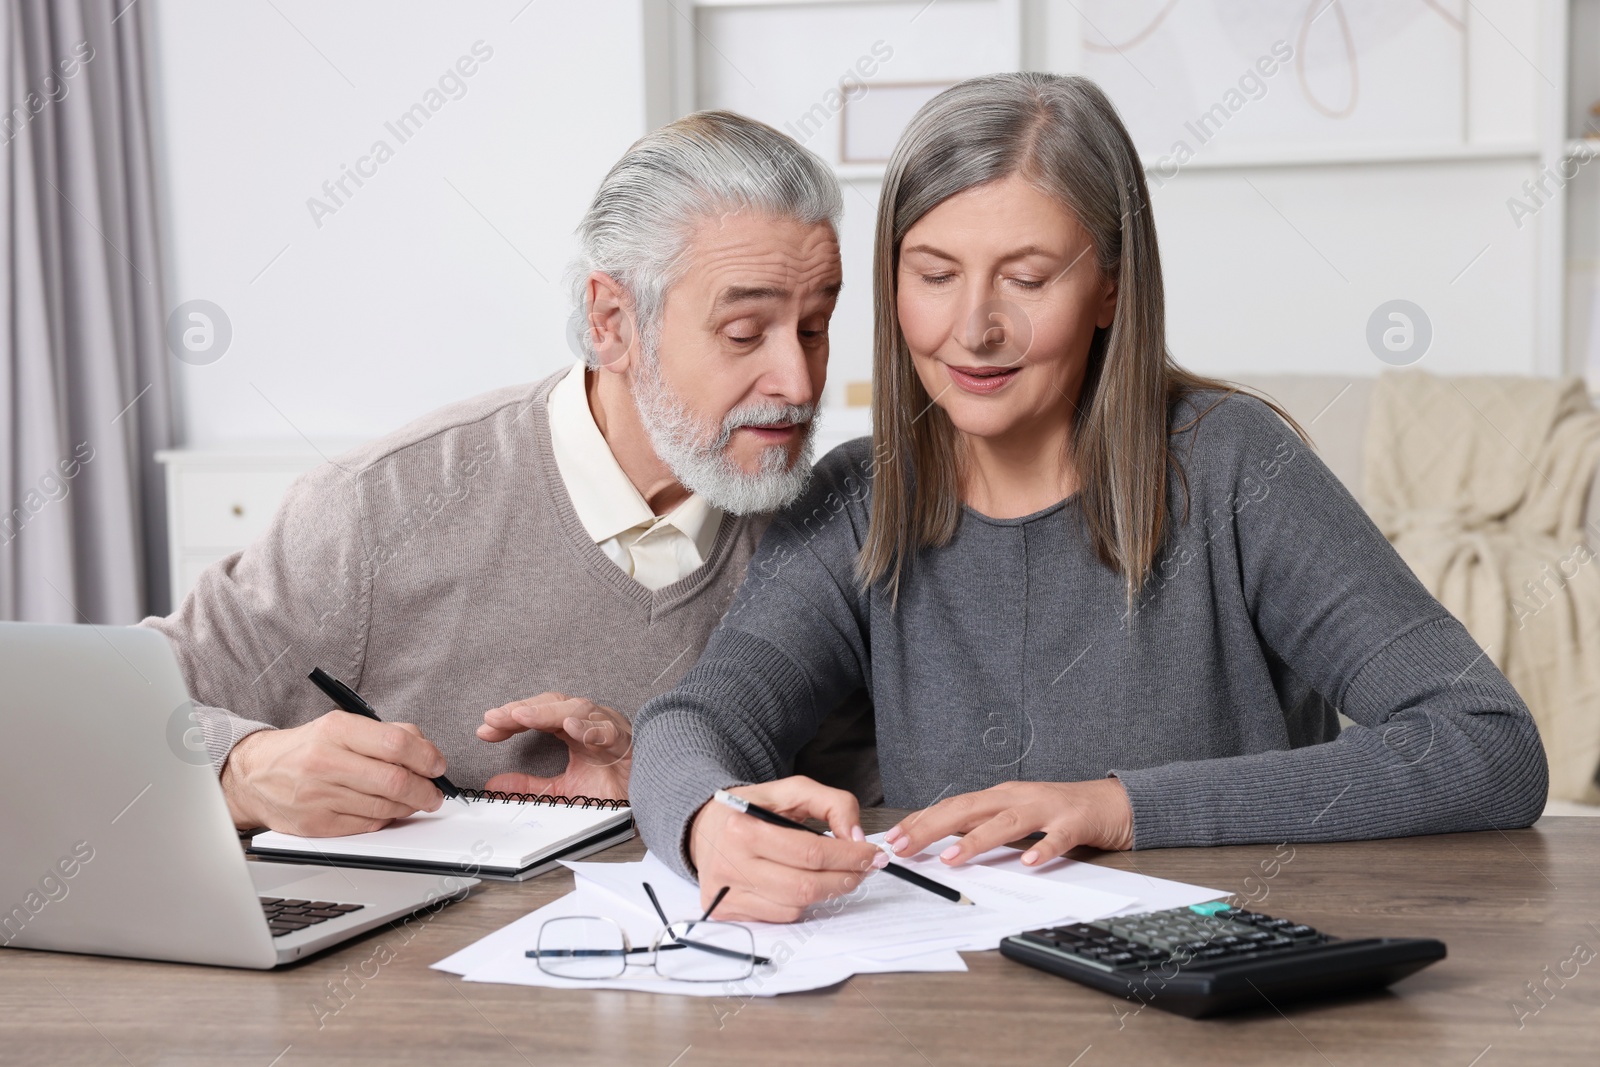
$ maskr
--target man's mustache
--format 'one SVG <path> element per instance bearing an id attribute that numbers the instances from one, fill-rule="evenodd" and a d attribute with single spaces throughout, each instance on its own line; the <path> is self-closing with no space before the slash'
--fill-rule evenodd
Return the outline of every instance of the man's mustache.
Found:
<path id="1" fill-rule="evenodd" d="M 793 404 L 757 403 L 733 410 L 724 418 L 719 437 L 708 447 L 708 451 L 721 452 L 731 440 L 732 433 L 745 426 L 761 426 L 779 423 L 789 423 L 802 426 L 809 425 L 817 413 L 817 404 L 797 405 Z"/>

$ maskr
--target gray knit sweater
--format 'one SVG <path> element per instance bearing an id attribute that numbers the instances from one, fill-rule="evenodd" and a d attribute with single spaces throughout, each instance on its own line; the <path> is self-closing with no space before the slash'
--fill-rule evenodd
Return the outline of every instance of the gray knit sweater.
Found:
<path id="1" fill-rule="evenodd" d="M 887 804 L 911 809 L 1010 780 L 1073 781 L 1117 774 L 1131 799 L 1135 848 L 1366 838 L 1527 825 L 1540 815 L 1547 789 L 1546 759 L 1532 717 L 1515 691 L 1457 621 L 1428 593 L 1325 464 L 1257 399 L 1202 393 L 1174 407 L 1173 440 L 1189 489 L 1168 472 L 1174 526 L 1130 617 L 1121 579 L 1095 558 L 1076 496 L 1023 518 L 996 520 L 966 508 L 950 544 L 919 554 L 894 612 L 881 588 L 858 589 L 851 570 L 867 529 L 873 466 L 870 440 L 850 441 L 824 458 L 805 497 L 773 521 L 733 604 L 693 671 L 639 711 L 631 792 L 645 842 L 687 874 L 687 824 L 716 788 L 785 776 L 795 753 L 840 696 L 865 683 L 876 706 L 879 755 Z M 1356 723 L 1340 733 L 1336 708 Z"/>

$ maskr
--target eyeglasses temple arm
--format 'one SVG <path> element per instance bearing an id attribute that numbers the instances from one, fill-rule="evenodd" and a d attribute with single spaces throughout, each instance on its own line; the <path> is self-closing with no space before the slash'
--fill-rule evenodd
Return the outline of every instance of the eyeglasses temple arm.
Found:
<path id="1" fill-rule="evenodd" d="M 703 922 L 709 919 L 712 914 L 729 892 L 732 887 L 724 886 L 717 893 L 699 921 Z"/>
<path id="2" fill-rule="evenodd" d="M 670 921 L 667 917 L 651 885 L 647 882 L 644 882 L 643 887 L 653 906 L 664 926 L 670 926 Z"/>
<path id="3" fill-rule="evenodd" d="M 692 948 L 712 954 L 729 958 L 748 959 L 760 965 L 766 965 L 771 963 L 770 958 L 755 954 L 740 951 L 709 944 L 685 938 L 676 938 L 673 946 L 661 946 L 667 948 L 679 946 Z"/>

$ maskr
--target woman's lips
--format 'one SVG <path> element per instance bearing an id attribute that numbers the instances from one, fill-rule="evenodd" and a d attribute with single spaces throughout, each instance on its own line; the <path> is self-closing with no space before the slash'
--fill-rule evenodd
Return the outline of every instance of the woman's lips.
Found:
<path id="1" fill-rule="evenodd" d="M 1001 389 L 1016 377 L 1021 367 L 1003 368 L 986 368 L 982 367 L 962 368 L 946 364 L 947 373 L 956 386 L 968 392 L 981 395 L 991 394 Z"/>

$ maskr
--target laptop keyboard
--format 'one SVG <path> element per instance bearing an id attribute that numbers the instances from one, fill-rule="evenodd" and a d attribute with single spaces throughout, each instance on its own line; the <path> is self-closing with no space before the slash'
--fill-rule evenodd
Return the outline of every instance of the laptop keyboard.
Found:
<path id="1" fill-rule="evenodd" d="M 281 898 L 261 897 L 260 902 L 273 937 L 283 936 L 361 909 L 363 905 Z"/>

